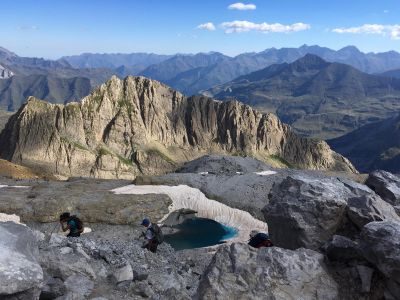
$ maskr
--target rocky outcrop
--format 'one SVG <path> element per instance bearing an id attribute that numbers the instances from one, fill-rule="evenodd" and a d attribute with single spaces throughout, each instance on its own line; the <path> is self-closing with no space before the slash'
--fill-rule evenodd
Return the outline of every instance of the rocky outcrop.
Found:
<path id="1" fill-rule="evenodd" d="M 293 249 L 304 247 L 317 250 L 335 234 L 343 234 L 353 237 L 362 229 L 365 224 L 375 221 L 391 221 L 400 222 L 400 218 L 392 206 L 384 201 L 366 186 L 361 184 L 344 179 L 303 175 L 290 175 L 280 183 L 274 185 L 269 195 L 270 201 L 263 209 L 265 219 L 269 226 L 269 231 L 272 239 L 276 245 L 286 248 Z"/>
<path id="2" fill-rule="evenodd" d="M 374 172 L 370 174 L 366 182 L 367 185 L 379 195 L 387 202 L 395 206 L 400 206 L 400 176 L 384 171 L 380 170 Z"/>
<path id="3" fill-rule="evenodd" d="M 376 221 L 396 221 L 400 222 L 400 218 L 397 214 L 395 210 L 391 205 L 384 201 L 378 196 L 373 194 L 363 195 L 361 197 L 357 197 L 348 199 L 347 204 L 347 215 L 350 220 L 361 230 L 363 226 L 371 222 Z"/>
<path id="4" fill-rule="evenodd" d="M 276 245 L 286 248 L 293 249 L 304 247 L 312 249 L 317 249 L 327 241 L 345 224 L 346 220 L 347 199 L 372 193 L 372 191 L 366 186 L 352 182 L 335 178 L 319 178 L 314 176 L 300 175 L 287 176 L 280 184 L 276 184 L 272 189 L 269 196 L 270 200 L 268 204 L 263 208 L 265 219 L 269 226 L 269 231 L 272 239 Z"/>
<path id="5" fill-rule="evenodd" d="M 204 253 L 196 254 L 198 250 L 193 250 L 190 261 L 186 254 L 176 252 L 168 245 L 164 243 L 159 246 L 156 254 L 141 248 L 141 242 L 131 229 L 122 236 L 109 236 L 107 232 L 103 231 L 96 237 L 95 232 L 83 235 L 78 239 L 71 239 L 65 238 L 49 244 L 45 242 L 40 244 L 40 262 L 46 275 L 46 280 L 42 290 L 43 299 L 78 299 L 98 299 L 95 297 L 103 297 L 110 300 L 126 299 L 130 300 L 146 298 L 159 299 L 190 299 L 197 289 L 200 274 L 204 271 L 203 265 Z M 208 264 L 211 258 L 209 254 L 205 260 L 204 264 Z"/>
<path id="6" fill-rule="evenodd" d="M 116 195 L 109 190 L 127 184 L 127 181 L 111 181 L 88 179 L 76 179 L 65 182 L 61 181 L 55 182 L 40 181 L 36 183 L 31 183 L 24 188 L 5 187 L 1 189 L 0 200 L 0 212 L 8 214 L 15 214 L 21 217 L 22 222 L 51 222 L 58 221 L 58 216 L 65 211 L 70 211 L 74 214 L 76 214 L 87 223 L 103 223 L 119 225 L 124 224 L 137 224 L 146 216 L 157 221 L 169 212 L 168 207 L 172 202 L 168 196 L 152 194 L 146 195 Z"/>
<path id="7" fill-rule="evenodd" d="M 311 250 L 301 249 L 294 251 L 274 247 L 257 250 L 243 244 L 233 244 L 229 246 L 224 246 L 219 249 L 202 278 L 199 287 L 197 297 L 199 299 L 306 299 L 338 299 L 338 288 L 335 282 L 326 271 L 322 255 Z"/>
<path id="8" fill-rule="evenodd" d="M 233 175 L 270 170 L 272 167 L 259 160 L 248 157 L 234 156 L 212 155 L 206 155 L 192 161 L 187 162 L 186 164 L 176 171 L 176 173 L 199 173 L 205 175 L 209 174 L 228 175 Z"/>
<path id="9" fill-rule="evenodd" d="M 360 247 L 363 253 L 364 257 L 374 265 L 387 279 L 386 285 L 387 289 L 385 293 L 386 299 L 400 299 L 400 222 L 392 222 L 386 221 L 384 222 L 372 222 L 363 227 L 360 237 Z"/>
<path id="10" fill-rule="evenodd" d="M 0 223 L 0 298 L 6 300 L 10 299 L 31 300 L 39 299 L 41 285 L 43 280 L 43 272 L 41 267 L 38 262 L 39 251 L 35 237 L 32 232 L 28 227 L 11 222 Z"/>
<path id="11" fill-rule="evenodd" d="M 0 155 L 8 160 L 63 175 L 88 176 L 107 178 L 132 178 L 139 174 L 158 174 L 175 169 L 180 163 L 207 153 L 219 153 L 242 154 L 258 157 L 264 160 L 278 160 L 300 168 L 338 170 L 356 172 L 349 161 L 331 150 L 325 142 L 302 138 L 293 133 L 289 126 L 282 124 L 276 116 L 271 114 L 262 114 L 238 102 L 221 102 L 205 97 L 186 97 L 162 84 L 142 77 L 127 77 L 124 81 L 114 77 L 80 102 L 66 105 L 54 105 L 32 98 L 9 121 L 0 137 Z"/>
<path id="12" fill-rule="evenodd" d="M 353 260 L 358 259 L 362 256 L 361 251 L 359 248 L 358 244 L 350 239 L 343 236 L 338 235 L 334 235 L 330 241 L 325 245 L 325 252 L 329 260 L 333 261 L 337 261 L 346 262 Z"/>
<path id="13" fill-rule="evenodd" d="M 0 66 L 0 79 L 6 79 L 11 77 L 14 76 L 14 73 L 10 70 L 6 68 L 1 65 Z"/>

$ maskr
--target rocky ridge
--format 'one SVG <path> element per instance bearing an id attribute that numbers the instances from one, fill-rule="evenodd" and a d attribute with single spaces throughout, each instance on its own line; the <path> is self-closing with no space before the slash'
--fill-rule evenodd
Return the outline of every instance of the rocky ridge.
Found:
<path id="1" fill-rule="evenodd" d="M 181 94 L 158 82 L 141 77 L 127 77 L 124 81 L 112 76 L 110 81 L 102 85 L 89 96 L 83 98 L 82 102 L 63 105 L 54 105 L 31 97 L 25 105 L 11 118 L 0 136 L 0 156 L 6 159 L 27 166 L 38 168 L 49 173 L 70 176 L 88 176 L 104 178 L 133 178 L 139 174 L 158 174 L 174 170 L 181 163 L 208 153 L 227 153 L 237 155 L 249 155 L 265 160 L 301 168 L 357 172 L 348 160 L 331 150 L 325 142 L 302 138 L 293 133 L 290 127 L 280 122 L 276 116 L 271 114 L 262 114 L 245 105 L 235 101 L 221 102 L 203 96 L 187 98 Z"/>
<path id="2" fill-rule="evenodd" d="M 261 111 L 276 113 L 283 122 L 290 124 L 296 132 L 305 136 L 326 139 L 336 138 L 368 124 L 393 117 L 399 109 L 400 87 L 400 79 L 388 78 L 364 73 L 348 65 L 337 63 L 330 63 L 315 55 L 309 54 L 289 64 L 285 63 L 273 65 L 261 70 L 239 77 L 232 81 L 213 88 L 207 92 L 217 99 L 230 99 L 234 98 Z"/>

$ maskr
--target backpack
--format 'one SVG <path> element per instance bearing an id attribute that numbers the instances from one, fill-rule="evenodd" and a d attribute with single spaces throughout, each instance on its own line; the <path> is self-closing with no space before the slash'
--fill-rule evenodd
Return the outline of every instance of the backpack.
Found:
<path id="1" fill-rule="evenodd" d="M 154 235 L 154 240 L 159 244 L 163 243 L 164 239 L 164 236 L 161 229 L 160 228 L 157 224 L 152 224 L 152 226 L 150 228 Z"/>
<path id="2" fill-rule="evenodd" d="M 74 215 L 69 218 L 72 220 L 74 220 L 77 226 L 78 232 L 81 233 L 85 230 L 84 229 L 83 222 L 76 216 Z"/>
<path id="3" fill-rule="evenodd" d="M 251 238 L 248 244 L 253 247 L 258 248 L 263 246 L 265 247 L 269 247 L 273 246 L 272 242 L 269 239 L 268 235 L 264 233 L 259 233 L 257 234 Z"/>

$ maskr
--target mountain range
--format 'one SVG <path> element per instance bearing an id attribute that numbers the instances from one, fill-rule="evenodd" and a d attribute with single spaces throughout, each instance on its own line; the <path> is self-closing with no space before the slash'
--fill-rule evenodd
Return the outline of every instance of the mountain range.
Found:
<path id="1" fill-rule="evenodd" d="M 330 62 L 338 62 L 350 65 L 366 73 L 381 73 L 396 68 L 400 68 L 400 54 L 394 51 L 379 53 L 363 53 L 353 46 L 345 47 L 337 51 L 325 47 L 304 45 L 298 48 L 272 48 L 256 53 L 245 53 L 232 57 L 227 56 L 217 52 L 199 53 L 194 55 L 180 54 L 170 56 L 140 53 L 134 54 L 85 54 L 78 56 L 61 58 L 76 67 L 106 67 L 115 69 L 117 75 L 121 76 L 132 75 L 140 75 L 163 82 L 187 95 L 196 94 L 220 84 L 228 82 L 238 77 L 277 63 L 290 63 L 308 54 L 315 54 Z M 138 56 L 143 62 L 138 64 Z M 141 70 L 147 64 L 153 64 Z"/>
<path id="2" fill-rule="evenodd" d="M 387 77 L 400 78 L 400 69 L 394 69 L 396 70 L 392 70 L 381 73 L 380 75 Z"/>
<path id="3" fill-rule="evenodd" d="M 366 125 L 344 136 L 334 139 L 328 141 L 329 145 L 336 151 L 347 157 L 356 167 L 360 172 L 368 172 L 381 169 L 396 173 L 400 173 L 400 115 L 378 122 Z"/>
<path id="4" fill-rule="evenodd" d="M 109 79 L 115 72 L 106 68 L 98 69 L 75 69 L 67 61 L 55 61 L 38 58 L 21 57 L 12 52 L 0 47 L 0 109 L 11 111 L 17 111 L 30 95 L 55 103 L 65 103 L 70 101 L 79 99 L 89 94 L 93 88 Z"/>
<path id="5" fill-rule="evenodd" d="M 64 103 L 78 100 L 87 95 L 91 92 L 92 86 L 89 79 L 84 77 L 78 77 L 68 78 L 56 77 L 52 75 L 31 75 L 27 76 L 14 76 L 8 79 L 0 80 L 0 109 L 8 111 L 14 111 L 19 109 L 29 96 L 34 96 L 55 103 Z"/>
<path id="6" fill-rule="evenodd" d="M 121 80 L 114 76 L 108 81 L 78 103 L 70 103 L 66 105 L 52 104 L 31 97 L 9 120 L 5 128 L 0 135 L 0 156 L 5 159 L 52 174 L 58 174 L 66 176 L 90 176 L 106 178 L 132 178 L 139 174 L 158 174 L 173 170 L 181 163 L 208 153 L 228 153 L 232 155 L 250 155 L 276 164 L 311 169 L 334 170 L 356 172 L 349 161 L 331 150 L 325 142 L 298 137 L 287 125 L 281 123 L 275 115 L 260 113 L 250 107 L 235 101 L 223 102 L 202 96 L 187 97 L 161 83 L 141 77 L 131 77 Z"/>
<path id="7" fill-rule="evenodd" d="M 150 53 L 138 53 L 124 54 L 118 53 L 112 54 L 86 53 L 80 54 L 82 55 L 66 56 L 62 57 L 59 61 L 65 61 L 70 65 L 75 68 L 103 68 L 116 69 L 122 67 L 130 68 L 139 72 L 143 70 L 147 67 L 151 65 L 159 63 L 172 57 L 172 55 L 161 55 Z"/>
<path id="8" fill-rule="evenodd" d="M 303 135 L 326 139 L 341 136 L 366 124 L 387 118 L 394 115 L 400 108 L 400 79 L 390 78 L 364 73 L 348 65 L 328 62 L 315 55 L 309 54 L 292 63 L 276 64 L 258 71 L 240 77 L 228 83 L 215 87 L 206 93 L 218 99 L 229 99 L 234 98 L 265 112 L 275 112 L 284 122 L 293 126 L 297 132 Z"/>
<path id="9" fill-rule="evenodd" d="M 243 75 L 259 70 L 276 63 L 290 63 L 302 57 L 308 53 L 316 54 L 328 61 L 332 61 L 345 63 L 370 73 L 380 73 L 400 67 L 400 54 L 393 51 L 382 53 L 364 53 L 352 46 L 346 47 L 337 51 L 324 47 L 304 45 L 298 48 L 283 48 L 279 49 L 273 48 L 257 53 L 245 53 L 232 57 L 215 52 L 193 54 L 160 55 L 149 53 L 114 54 L 95 54 L 87 53 L 80 55 L 62 57 L 56 61 L 37 58 L 21 57 L 10 51 L 0 47 L 0 80 L 15 76 L 15 81 L 22 81 L 17 86 L 23 87 L 23 83 L 31 80 L 21 76 L 36 76 L 40 75 L 64 78 L 84 77 L 90 80 L 92 89 L 109 79 L 113 74 L 122 78 L 128 75 L 140 75 L 161 81 L 187 95 L 198 94 L 217 85 L 223 84 Z M 5 102 L 14 102 L 13 109 L 18 109 L 19 103 L 23 103 L 29 95 L 30 90 L 14 93 L 25 97 L 9 99 Z M 69 94 L 58 91 L 36 91 L 35 95 L 56 94 Z M 69 100 L 60 98 L 58 102 L 65 102 Z M 45 87 L 45 85 L 38 85 L 38 88 Z M 51 97 L 44 99 L 51 101 Z"/>

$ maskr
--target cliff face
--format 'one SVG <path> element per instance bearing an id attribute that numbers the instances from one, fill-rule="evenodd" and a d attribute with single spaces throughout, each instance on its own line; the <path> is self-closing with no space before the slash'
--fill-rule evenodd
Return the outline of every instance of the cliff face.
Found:
<path id="1" fill-rule="evenodd" d="M 235 102 L 221 102 L 205 97 L 195 97 L 187 98 L 181 94 L 158 82 L 141 77 L 127 77 L 124 81 L 114 77 L 78 103 L 70 103 L 66 105 L 56 105 L 32 98 L 11 118 L 0 136 L 0 155 L 5 159 L 48 172 L 69 176 L 89 176 L 105 178 L 132 178 L 139 174 L 160 174 L 174 169 L 181 163 L 208 153 L 223 153 L 235 155 L 249 155 L 265 160 L 277 160 L 300 168 L 356 171 L 349 161 L 331 150 L 325 142 L 301 138 L 295 135 L 287 125 L 281 123 L 275 115 L 259 113 L 248 106 Z"/>
<path id="2" fill-rule="evenodd" d="M 6 79 L 11 77 L 14 76 L 13 72 L 10 70 L 6 68 L 1 65 L 0 66 L 0 79 Z"/>

